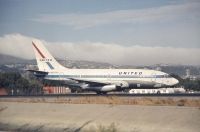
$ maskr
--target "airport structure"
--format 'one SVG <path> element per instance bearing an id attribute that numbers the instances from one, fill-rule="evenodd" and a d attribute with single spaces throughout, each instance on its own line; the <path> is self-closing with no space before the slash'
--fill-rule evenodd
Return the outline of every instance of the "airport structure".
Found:
<path id="1" fill-rule="evenodd" d="M 71 92 L 71 91 L 68 87 L 58 86 L 44 86 L 43 89 L 44 94 L 66 94 Z"/>
<path id="2" fill-rule="evenodd" d="M 178 87 L 176 88 L 166 88 L 152 89 L 132 89 L 128 92 L 131 94 L 169 94 L 180 93 L 184 93 L 187 91 L 182 87 Z"/>

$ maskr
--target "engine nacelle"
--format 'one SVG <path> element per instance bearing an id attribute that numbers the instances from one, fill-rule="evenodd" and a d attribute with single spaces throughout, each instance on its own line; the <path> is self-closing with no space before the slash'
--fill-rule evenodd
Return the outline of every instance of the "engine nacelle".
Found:
<path id="1" fill-rule="evenodd" d="M 101 86 L 100 91 L 106 92 L 111 91 L 118 89 L 117 88 L 117 86 L 115 85 L 106 85 L 102 87 Z"/>
<path id="2" fill-rule="evenodd" d="M 126 88 L 130 86 L 129 85 L 128 82 L 124 81 L 117 81 L 114 83 L 118 86 L 122 88 Z"/>

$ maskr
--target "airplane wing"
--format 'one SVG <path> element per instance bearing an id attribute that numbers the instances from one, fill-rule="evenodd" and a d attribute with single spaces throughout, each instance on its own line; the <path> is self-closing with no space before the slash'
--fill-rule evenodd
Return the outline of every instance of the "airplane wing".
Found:
<path id="1" fill-rule="evenodd" d="M 30 72 L 43 74 L 48 74 L 48 72 L 35 70 L 27 70 L 25 71 L 30 71 Z"/>
<path id="2" fill-rule="evenodd" d="M 79 83 L 84 83 L 92 85 L 96 85 L 101 86 L 112 84 L 108 82 L 95 81 L 91 80 L 93 81 L 89 80 L 80 79 L 70 78 L 70 79 L 78 82 Z"/>
<path id="3" fill-rule="evenodd" d="M 82 79 L 70 78 L 70 79 L 78 82 L 79 83 L 83 83 L 88 84 L 92 86 L 99 86 L 112 85 L 113 84 L 117 86 L 124 87 L 128 87 L 128 83 L 125 81 L 100 81 L 86 80 Z"/>

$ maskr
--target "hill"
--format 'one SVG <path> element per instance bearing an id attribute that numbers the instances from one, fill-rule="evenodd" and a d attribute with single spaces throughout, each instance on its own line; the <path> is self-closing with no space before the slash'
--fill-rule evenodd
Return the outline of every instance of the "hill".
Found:
<path id="1" fill-rule="evenodd" d="M 55 59 L 63 65 L 69 68 L 74 68 L 81 69 L 79 68 L 88 69 L 101 69 L 105 68 L 106 69 L 110 68 L 125 69 L 132 69 L 137 68 L 146 69 L 155 69 L 159 68 L 162 71 L 171 74 L 171 73 L 176 74 L 180 76 L 185 76 L 186 74 L 186 70 L 189 69 L 191 75 L 199 76 L 200 74 L 200 66 L 179 65 L 158 65 L 144 66 L 140 66 L 122 65 L 118 65 L 118 66 L 107 63 L 90 61 L 80 60 L 69 60 Z M 4 66 L 7 65 L 15 65 L 15 68 L 19 68 L 16 64 L 21 64 L 20 66 L 20 69 L 28 64 L 32 65 L 36 65 L 36 63 L 35 59 L 31 60 L 28 60 L 12 56 L 0 54 L 0 65 Z M 6 70 L 1 70 L 6 68 L 0 68 L 0 70 L 4 71 Z"/>
<path id="2" fill-rule="evenodd" d="M 1 62 L 0 60 L 0 65 L 10 64 L 23 63 L 27 63 L 27 60 L 12 56 L 8 55 L 0 54 L 0 58 Z"/>

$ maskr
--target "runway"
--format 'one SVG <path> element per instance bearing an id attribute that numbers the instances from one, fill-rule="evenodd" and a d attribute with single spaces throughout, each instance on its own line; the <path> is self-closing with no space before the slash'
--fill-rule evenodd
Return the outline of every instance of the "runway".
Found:
<path id="1" fill-rule="evenodd" d="M 34 95 L 1 95 L 0 98 L 15 98 L 20 97 L 24 98 L 39 97 L 51 98 L 52 97 L 101 97 L 99 96 L 104 97 L 114 96 L 121 97 L 132 97 L 130 98 L 135 97 L 200 97 L 200 93 L 185 93 L 169 94 L 137 94 L 121 93 L 117 93 L 101 94 L 101 95 L 94 93 L 68 93 L 66 94 L 44 94 L 40 95 L 42 94 Z"/>

